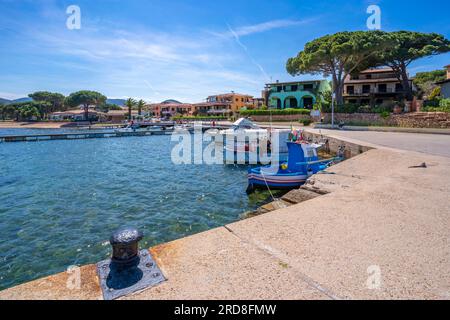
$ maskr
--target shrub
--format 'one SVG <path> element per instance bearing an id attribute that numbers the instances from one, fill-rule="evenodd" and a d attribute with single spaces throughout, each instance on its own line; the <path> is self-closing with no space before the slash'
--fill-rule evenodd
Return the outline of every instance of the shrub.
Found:
<path id="1" fill-rule="evenodd" d="M 342 105 L 336 105 L 334 109 L 334 112 L 337 113 L 356 113 L 359 107 L 359 105 L 355 104 L 344 104 Z M 331 113 L 332 111 L 332 106 L 328 104 L 324 105 L 322 105 L 322 112 L 325 113 Z"/>
<path id="2" fill-rule="evenodd" d="M 432 100 L 434 100 L 438 98 L 441 94 L 441 87 L 436 87 L 436 89 L 435 87 L 429 96 L 429 99 Z"/>
<path id="3" fill-rule="evenodd" d="M 373 111 L 371 106 L 369 105 L 364 105 L 360 106 L 357 110 L 357 113 L 372 113 L 375 111 Z"/>
<path id="4" fill-rule="evenodd" d="M 274 109 L 270 110 L 248 110 L 240 111 L 240 115 L 243 116 L 255 116 L 262 115 L 260 116 L 275 115 L 309 115 L 311 111 L 307 109 Z"/>
<path id="5" fill-rule="evenodd" d="M 387 111 L 384 111 L 380 113 L 380 116 L 384 119 L 385 119 L 389 118 L 391 113 Z"/>
<path id="6" fill-rule="evenodd" d="M 299 122 L 305 126 L 309 126 L 312 122 L 312 120 L 310 119 L 300 119 Z"/>
<path id="7" fill-rule="evenodd" d="M 405 106 L 401 104 L 403 103 L 398 102 L 394 102 L 392 103 L 385 103 L 381 105 L 379 105 L 374 108 L 373 107 L 373 112 L 376 113 L 382 114 L 383 113 L 392 113 L 394 110 L 394 108 L 397 104 L 403 107 Z"/>
<path id="8" fill-rule="evenodd" d="M 450 99 L 440 99 L 438 105 L 436 105 L 436 101 L 435 100 L 433 105 L 429 104 L 429 100 L 428 102 L 427 100 L 428 104 L 422 108 L 422 111 L 429 112 L 445 112 L 450 113 Z"/>
<path id="9" fill-rule="evenodd" d="M 450 99 L 442 99 L 440 102 L 439 106 L 442 108 L 447 109 L 449 109 L 450 107 Z"/>

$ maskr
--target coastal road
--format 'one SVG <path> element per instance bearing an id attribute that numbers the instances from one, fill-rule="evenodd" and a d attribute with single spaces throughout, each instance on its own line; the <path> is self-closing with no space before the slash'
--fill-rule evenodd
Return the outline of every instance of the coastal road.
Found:
<path id="1" fill-rule="evenodd" d="M 391 148 L 418 152 L 446 157 L 450 157 L 450 135 L 429 134 L 413 133 L 382 132 L 368 131 L 355 131 L 316 129 L 308 129 L 308 131 L 318 133 L 320 132 L 325 135 L 339 136 L 366 142 L 382 146 Z"/>
<path id="2" fill-rule="evenodd" d="M 327 135 L 352 139 L 381 146 L 402 150 L 412 151 L 434 155 L 448 157 L 450 157 L 450 134 L 438 134 L 418 133 L 396 132 L 362 131 L 337 130 L 308 128 L 305 130 L 315 133 L 320 133 Z M 279 128 L 290 128 L 290 124 L 282 123 L 273 123 L 273 126 Z M 268 126 L 268 123 L 259 123 L 264 127 Z"/>

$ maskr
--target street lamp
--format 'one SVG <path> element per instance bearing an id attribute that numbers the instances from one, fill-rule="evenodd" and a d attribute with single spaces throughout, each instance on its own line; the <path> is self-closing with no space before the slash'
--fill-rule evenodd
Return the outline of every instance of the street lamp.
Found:
<path id="1" fill-rule="evenodd" d="M 335 125 L 335 118 L 334 116 L 335 104 L 336 95 L 333 89 L 332 98 L 332 129 L 334 129 Z"/>

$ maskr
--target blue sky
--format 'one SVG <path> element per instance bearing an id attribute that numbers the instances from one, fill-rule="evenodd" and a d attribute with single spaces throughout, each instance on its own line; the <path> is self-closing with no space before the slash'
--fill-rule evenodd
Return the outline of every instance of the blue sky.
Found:
<path id="1" fill-rule="evenodd" d="M 326 34 L 347 30 L 366 30 L 367 7 L 372 4 L 380 5 L 382 12 L 382 29 L 386 31 L 411 30 L 426 32 L 439 32 L 450 38 L 450 24 L 448 20 L 450 2 L 433 0 L 426 1 L 402 0 L 366 1 L 279 0 L 275 1 L 251 0 L 206 1 L 140 0 L 73 0 L 69 1 L 35 0 L 0 0 L 0 98 L 18 98 L 39 90 L 57 91 L 65 94 L 84 89 L 97 90 L 112 98 L 134 97 L 156 102 L 171 98 L 187 102 L 200 102 L 208 95 L 233 91 L 260 96 L 265 83 L 271 80 L 294 80 L 285 70 L 285 61 L 300 51 L 306 42 Z M 450 63 L 450 53 L 417 61 L 410 67 L 410 73 L 439 69 Z M 68 5 L 78 5 L 81 10 L 81 30 L 68 30 L 66 26 Z M 318 79 L 319 75 L 297 77 L 299 79 Z"/>

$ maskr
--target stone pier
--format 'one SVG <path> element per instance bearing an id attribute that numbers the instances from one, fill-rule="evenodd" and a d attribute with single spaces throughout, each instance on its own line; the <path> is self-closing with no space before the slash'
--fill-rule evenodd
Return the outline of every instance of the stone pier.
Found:
<path id="1" fill-rule="evenodd" d="M 343 142 L 357 145 L 351 149 L 350 159 L 328 169 L 326 173 L 314 176 L 307 185 L 311 193 L 302 195 L 300 203 L 149 249 L 168 280 L 157 286 L 126 297 L 124 299 L 383 299 L 450 299 L 450 158 L 386 148 L 351 140 Z M 102 299 L 94 264 L 81 268 L 81 287 L 66 286 L 72 274 L 63 273 L 14 287 L 0 292 L 0 299 Z M 291 196 L 290 201 L 295 203 L 296 196 Z"/>

